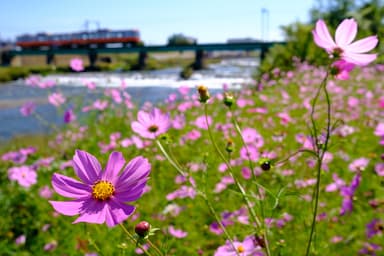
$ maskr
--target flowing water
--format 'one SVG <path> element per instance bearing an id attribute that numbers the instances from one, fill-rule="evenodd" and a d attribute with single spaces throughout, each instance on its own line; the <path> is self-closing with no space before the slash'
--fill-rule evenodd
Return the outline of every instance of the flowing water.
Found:
<path id="1" fill-rule="evenodd" d="M 125 91 L 129 93 L 134 101 L 140 105 L 148 101 L 152 103 L 164 102 L 170 93 L 176 92 L 178 87 L 185 86 L 194 88 L 198 85 L 204 84 L 211 90 L 216 90 L 220 91 L 224 85 L 230 88 L 241 88 L 241 85 L 252 83 L 252 76 L 258 64 L 256 59 L 246 58 L 234 59 L 224 60 L 220 63 L 212 65 L 207 69 L 194 73 L 192 77 L 188 80 L 183 80 L 178 77 L 182 68 L 173 68 L 161 70 L 137 72 L 79 73 L 56 75 L 49 75 L 43 79 L 54 80 L 57 84 L 52 88 L 44 89 L 28 86 L 23 79 L 0 86 L 0 140 L 8 140 L 14 136 L 23 134 L 46 133 L 52 128 L 40 121 L 34 116 L 23 117 L 20 112 L 20 108 L 26 101 L 31 101 L 37 104 L 35 112 L 42 118 L 57 125 L 63 125 L 63 113 L 58 112 L 56 108 L 49 104 L 47 98 L 49 94 L 55 91 L 61 91 L 70 102 L 72 98 L 86 97 L 87 102 L 91 102 L 101 96 L 104 92 L 105 88 L 112 87 L 121 87 L 123 83 L 125 86 Z M 90 93 L 84 84 L 87 82 L 93 82 L 97 88 Z"/>

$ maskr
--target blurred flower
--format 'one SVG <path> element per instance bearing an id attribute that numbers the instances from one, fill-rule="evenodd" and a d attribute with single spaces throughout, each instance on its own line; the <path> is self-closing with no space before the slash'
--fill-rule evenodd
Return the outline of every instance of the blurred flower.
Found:
<path id="1" fill-rule="evenodd" d="M 76 116 L 73 111 L 72 108 L 70 108 L 66 110 L 64 114 L 64 123 L 69 123 L 75 120 L 76 120 Z"/>
<path id="2" fill-rule="evenodd" d="M 60 93 L 53 93 L 48 96 L 48 101 L 53 105 L 57 107 L 63 104 L 66 100 L 66 98 Z"/>
<path id="3" fill-rule="evenodd" d="M 186 237 L 188 233 L 184 231 L 179 229 L 175 229 L 172 225 L 168 227 L 168 230 L 169 234 L 173 236 L 174 237 L 178 238 L 182 238 Z"/>
<path id="4" fill-rule="evenodd" d="M 52 189 L 49 186 L 45 185 L 47 186 L 43 186 L 41 189 L 40 187 L 39 194 L 42 198 L 44 198 L 48 199 L 52 197 L 53 193 Z"/>
<path id="5" fill-rule="evenodd" d="M 28 116 L 32 114 L 36 108 L 36 104 L 33 102 L 27 102 L 25 103 L 24 103 L 22 107 L 20 109 L 21 114 L 24 116 Z"/>
<path id="6" fill-rule="evenodd" d="M 363 247 L 360 251 L 359 249 L 359 255 L 364 255 L 377 256 L 376 251 L 381 251 L 382 249 L 382 247 L 376 244 L 372 243 L 364 243 Z"/>
<path id="7" fill-rule="evenodd" d="M 57 245 L 57 241 L 55 240 L 54 240 L 50 242 L 46 244 L 45 244 L 43 249 L 45 250 L 43 251 L 52 251 L 56 249 Z"/>
<path id="8" fill-rule="evenodd" d="M 353 208 L 353 197 L 355 192 L 357 188 L 360 184 L 361 180 L 361 172 L 357 172 L 357 173 L 353 178 L 350 185 L 341 187 L 340 190 L 341 194 L 343 197 L 342 205 L 340 211 L 340 215 L 344 215 L 349 212 L 352 212 Z"/>
<path id="9" fill-rule="evenodd" d="M 349 170 L 353 172 L 362 171 L 366 168 L 369 163 L 369 159 L 363 157 L 355 160 L 349 165 Z"/>
<path id="10" fill-rule="evenodd" d="M 8 178 L 13 181 L 17 181 L 20 185 L 27 188 L 36 183 L 37 181 L 37 174 L 35 170 L 28 166 L 21 166 L 19 167 L 13 167 L 8 170 Z"/>
<path id="11" fill-rule="evenodd" d="M 261 250 L 261 247 L 257 245 L 254 239 L 254 236 L 249 236 L 245 238 L 243 242 L 234 241 L 232 246 L 230 242 L 228 240 L 225 245 L 219 247 L 215 252 L 214 256 L 234 256 L 238 255 L 245 256 L 263 256 L 263 254 Z M 234 245 L 235 248 L 233 248 Z"/>
<path id="12" fill-rule="evenodd" d="M 83 61 L 82 59 L 78 58 L 73 58 L 72 60 L 71 58 L 70 65 L 71 69 L 77 72 L 79 72 L 84 70 Z"/>
<path id="13" fill-rule="evenodd" d="M 209 116 L 202 115 L 202 116 L 197 117 L 194 123 L 194 125 L 201 129 L 207 130 L 208 129 L 208 125 L 211 125 L 212 123 L 212 118 Z M 208 120 L 208 124 L 207 122 Z"/>
<path id="14" fill-rule="evenodd" d="M 136 254 L 144 254 L 144 251 L 140 248 L 136 248 L 135 251 Z M 145 244 L 142 245 L 142 247 L 146 250 L 147 250 L 151 247 L 149 245 L 145 243 Z"/>
<path id="15" fill-rule="evenodd" d="M 325 49 L 331 56 L 359 66 L 363 66 L 368 64 L 376 59 L 377 55 L 375 54 L 364 54 L 374 48 L 375 48 L 378 42 L 377 36 L 370 36 L 352 43 L 355 38 L 357 34 L 357 22 L 353 19 L 344 19 L 339 25 L 336 29 L 335 36 L 335 41 L 331 36 L 327 27 L 324 21 L 320 19 L 316 23 L 316 28 L 312 31 L 314 38 L 315 43 L 320 47 Z"/>
<path id="16" fill-rule="evenodd" d="M 142 194 L 146 184 L 151 167 L 147 159 L 140 156 L 133 159 L 125 166 L 126 162 L 121 152 L 112 152 L 109 157 L 108 163 L 103 171 L 99 162 L 94 156 L 84 151 L 77 150 L 73 159 L 74 169 L 81 182 L 72 178 L 56 173 L 52 176 L 52 185 L 56 192 L 62 196 L 71 198 L 76 200 L 62 202 L 58 201 L 49 201 L 55 210 L 64 215 L 73 216 L 78 214 L 80 215 L 73 223 L 85 222 L 101 224 L 106 222 L 107 226 L 112 227 L 122 222 L 130 216 L 134 211 L 135 207 L 124 203 L 137 200 Z M 119 176 L 120 170 L 124 168 Z"/>
<path id="17" fill-rule="evenodd" d="M 383 233 L 384 229 L 384 224 L 382 220 L 378 219 L 373 219 L 371 222 L 366 225 L 366 232 L 367 238 L 371 238 L 376 235 L 381 234 Z"/>
<path id="18" fill-rule="evenodd" d="M 160 109 L 154 107 L 150 113 L 148 113 L 143 111 L 139 111 L 137 115 L 138 121 L 132 122 L 131 126 L 133 131 L 137 133 L 141 136 L 145 138 L 153 139 L 162 134 L 166 132 L 169 128 L 171 124 L 170 117 L 169 119 L 169 114 L 163 114 Z"/>
<path id="19" fill-rule="evenodd" d="M 384 176 L 384 163 L 377 163 L 375 166 L 375 172 L 378 174 L 376 175 L 383 176 Z"/>
<path id="20" fill-rule="evenodd" d="M 19 236 L 15 239 L 16 246 L 17 245 L 21 245 L 25 244 L 26 240 L 26 236 L 24 234 Z"/>

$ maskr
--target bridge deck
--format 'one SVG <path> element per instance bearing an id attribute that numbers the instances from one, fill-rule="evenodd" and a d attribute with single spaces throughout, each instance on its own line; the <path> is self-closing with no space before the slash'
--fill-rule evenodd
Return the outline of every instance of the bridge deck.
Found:
<path id="1" fill-rule="evenodd" d="M 98 53 L 128 53 L 151 52 L 159 52 L 182 51 L 196 51 L 200 50 L 207 51 L 223 51 L 246 50 L 260 50 L 267 49 L 276 44 L 284 44 L 284 42 L 257 42 L 255 43 L 242 43 L 222 44 L 218 43 L 210 44 L 186 45 L 180 46 L 152 46 L 130 47 L 104 48 L 85 48 L 63 49 L 52 49 L 42 50 L 36 49 L 32 50 L 30 49 L 14 50 L 10 52 L 13 55 L 46 55 L 47 53 L 54 54 L 88 54 L 90 50 L 94 51 Z"/>

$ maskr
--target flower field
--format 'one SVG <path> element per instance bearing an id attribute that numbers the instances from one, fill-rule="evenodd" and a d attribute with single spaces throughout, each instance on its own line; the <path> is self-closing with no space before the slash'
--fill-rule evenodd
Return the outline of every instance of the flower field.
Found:
<path id="1" fill-rule="evenodd" d="M 384 106 L 383 65 L 373 64 L 362 67 L 355 59 L 368 64 L 373 57 L 369 56 L 364 59 L 355 54 L 340 58 L 350 65 L 337 63 L 330 67 L 342 72 L 331 73 L 326 67 L 317 67 L 297 62 L 295 70 L 283 72 L 276 68 L 270 75 L 265 75 L 256 83 L 231 92 L 224 85 L 222 92 L 212 93 L 203 84 L 193 88 L 183 87 L 156 106 L 148 102 L 140 106 L 124 90 L 124 86 L 106 89 L 104 96 L 89 105 L 81 105 L 86 101 L 70 99 L 78 105 L 68 109 L 68 101 L 54 84 L 47 86 L 43 78 L 29 79 L 29 85 L 53 90 L 49 102 L 62 112 L 65 124 L 52 136 L 32 144 L 27 140 L 5 145 L 1 148 L 0 205 L 2 216 L 0 223 L 0 255 L 218 255 L 384 255 Z M 324 43 L 324 24 L 318 23 L 316 39 L 319 46 L 331 51 L 335 46 Z M 29 103 L 21 108 L 21 116 L 34 115 L 34 105 Z M 348 26 L 354 27 L 349 19 Z M 80 111 L 88 114 L 79 116 Z"/>

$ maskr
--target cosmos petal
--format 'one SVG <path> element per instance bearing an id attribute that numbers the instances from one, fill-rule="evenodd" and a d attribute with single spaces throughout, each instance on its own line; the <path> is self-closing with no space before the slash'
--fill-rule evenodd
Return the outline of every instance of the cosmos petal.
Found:
<path id="1" fill-rule="evenodd" d="M 344 49 L 345 48 L 354 40 L 357 34 L 357 24 L 355 20 L 353 19 L 344 19 L 339 25 L 336 30 L 335 33 L 335 38 L 336 44 L 340 47 Z"/>
<path id="2" fill-rule="evenodd" d="M 364 38 L 357 41 L 349 45 L 347 49 L 348 52 L 359 53 L 364 53 L 369 51 L 375 48 L 378 43 L 378 40 L 377 36 L 370 36 L 365 38 Z"/>
<path id="3" fill-rule="evenodd" d="M 77 198 L 81 197 L 88 196 L 92 193 L 92 190 L 90 186 L 82 183 L 72 178 L 56 173 L 54 173 L 52 177 L 52 185 L 56 192 L 61 195 L 65 197 L 72 198 Z"/>
<path id="4" fill-rule="evenodd" d="M 84 183 L 93 185 L 99 178 L 100 180 L 101 170 L 101 166 L 98 160 L 92 155 L 84 151 L 78 150 L 76 150 L 75 155 L 73 159 L 73 166 L 75 171 L 78 176 Z"/>
<path id="5" fill-rule="evenodd" d="M 73 216 L 79 214 L 81 208 L 82 208 L 84 201 L 85 200 L 77 200 L 75 201 L 49 201 L 49 202 L 58 213 L 69 216 Z"/>
<path id="6" fill-rule="evenodd" d="M 125 204 L 115 200 L 110 200 L 108 204 L 109 207 L 106 211 L 106 215 L 105 217 L 107 226 L 112 227 L 124 221 L 125 220 L 134 212 L 135 208 L 134 206 L 128 205 Z"/>
<path id="7" fill-rule="evenodd" d="M 330 34 L 328 29 L 324 21 L 322 20 L 318 20 L 320 21 L 317 21 L 315 28 L 312 33 L 313 33 L 314 38 L 315 42 L 318 46 L 328 50 L 329 51 L 330 51 L 337 46 L 336 45 Z"/>
<path id="8" fill-rule="evenodd" d="M 92 223 L 101 224 L 105 222 L 106 218 L 106 213 L 108 209 L 108 204 L 104 201 L 98 201 L 92 198 L 89 198 L 89 199 L 83 202 L 83 206 L 80 210 L 80 215 L 73 223 L 85 222 Z"/>
<path id="9" fill-rule="evenodd" d="M 125 164 L 125 160 L 122 153 L 120 152 L 112 152 L 109 157 L 108 163 L 107 164 L 105 168 L 105 172 L 103 173 L 102 178 L 104 180 L 111 181 L 109 182 L 115 183 L 115 181 L 117 178 L 120 171 L 123 167 Z"/>
<path id="10" fill-rule="evenodd" d="M 359 66 L 364 66 L 372 62 L 377 58 L 377 54 L 367 54 L 355 53 L 351 53 L 347 52 L 343 57 L 343 59 L 348 62 L 355 64 Z"/>
<path id="11" fill-rule="evenodd" d="M 123 190 L 127 190 L 123 188 L 125 188 L 132 185 L 132 184 L 140 182 L 141 179 L 146 179 L 146 178 L 149 174 L 151 167 L 147 159 L 142 157 L 143 156 L 140 156 L 133 158 L 127 165 L 124 169 L 119 179 L 116 183 L 116 189 L 117 191 L 121 189 L 123 187 L 122 191 Z"/>

